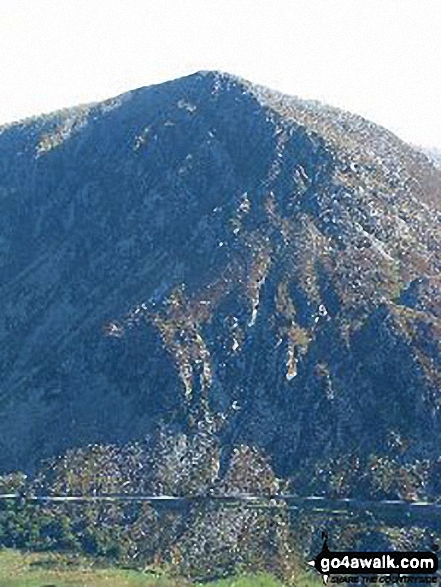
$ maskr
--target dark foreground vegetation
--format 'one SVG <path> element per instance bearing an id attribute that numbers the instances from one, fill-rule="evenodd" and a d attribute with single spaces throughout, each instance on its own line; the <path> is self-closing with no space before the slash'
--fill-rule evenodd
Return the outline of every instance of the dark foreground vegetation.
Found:
<path id="1" fill-rule="evenodd" d="M 268 574 L 288 584 L 295 584 L 303 574 L 307 558 L 319 551 L 321 529 L 329 530 L 334 547 L 358 549 L 427 547 L 434 538 L 426 529 L 412 527 L 412 520 L 389 520 L 388 524 L 365 516 L 339 518 L 334 512 L 308 513 L 290 510 L 288 503 L 272 499 L 279 494 L 298 490 L 305 495 L 311 494 L 376 500 L 391 499 L 435 498 L 436 485 L 429 472 L 437 469 L 424 462 L 407 463 L 384 457 L 371 457 L 365 462 L 349 457 L 323 463 L 312 469 L 308 485 L 294 478 L 284 480 L 277 477 L 268 458 L 258 448 L 242 445 L 232 448 L 228 456 L 220 450 L 213 421 L 205 418 L 185 434 L 163 428 L 141 442 L 123 446 L 95 445 L 68 451 L 62 456 L 45 462 L 32 477 L 17 473 L 0 477 L 0 494 L 17 493 L 18 499 L 0 500 L 0 546 L 11 549 L 91 557 L 124 566 L 137 572 L 154 569 L 195 581 L 215 580 L 245 574 Z M 64 502 L 32 501 L 28 497 L 49 496 L 81 496 L 90 497 L 113 496 L 165 495 L 202 498 L 177 504 L 158 504 L 146 501 L 96 501 Z M 236 501 L 226 502 L 202 497 L 234 496 L 240 494 L 260 496 L 253 504 Z"/>

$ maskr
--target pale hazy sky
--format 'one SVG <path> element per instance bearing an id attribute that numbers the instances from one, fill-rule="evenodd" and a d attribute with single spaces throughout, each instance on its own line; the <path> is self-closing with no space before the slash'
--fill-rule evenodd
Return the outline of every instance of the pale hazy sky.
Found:
<path id="1" fill-rule="evenodd" d="M 315 98 L 360 114 L 391 129 L 404 139 L 418 144 L 441 147 L 441 0 L 57 0 L 0 0 L 0 123 L 9 121 L 71 105 L 107 98 L 127 90 L 185 75 L 201 69 L 221 69 L 300 97 Z"/>

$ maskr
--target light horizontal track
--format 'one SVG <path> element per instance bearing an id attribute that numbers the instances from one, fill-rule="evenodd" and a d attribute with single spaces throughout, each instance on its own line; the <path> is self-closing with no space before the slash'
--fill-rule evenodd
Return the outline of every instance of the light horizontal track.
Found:
<path id="1" fill-rule="evenodd" d="M 165 495 L 121 494 L 75 495 L 47 495 L 20 493 L 0 494 L 0 500 L 21 500 L 29 502 L 97 502 L 101 501 L 114 502 L 146 502 L 172 504 L 207 502 L 211 501 L 233 503 L 240 502 L 254 504 L 273 502 L 283 502 L 296 507 L 323 508 L 339 506 L 341 508 L 371 510 L 369 509 L 387 508 L 391 510 L 402 511 L 402 510 L 441 514 L 441 503 L 420 501 L 392 500 L 361 500 L 354 498 L 330 498 L 319 496 L 298 496 L 290 494 L 261 495 L 255 494 L 240 494 L 218 495 L 214 494 L 181 496 Z"/>

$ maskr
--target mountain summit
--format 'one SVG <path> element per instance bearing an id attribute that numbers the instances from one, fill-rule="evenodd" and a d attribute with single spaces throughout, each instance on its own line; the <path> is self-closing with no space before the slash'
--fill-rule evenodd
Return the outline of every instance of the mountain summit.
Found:
<path id="1" fill-rule="evenodd" d="M 315 102 L 292 98 L 219 72 L 202 72 L 175 81 L 136 90 L 102 103 L 69 109 L 0 128 L 0 365 L 2 374 L 0 416 L 0 469 L 32 469 L 38 460 L 90 442 L 123 442 L 149 434 L 162 421 L 178 429 L 198 426 L 201 421 L 220 420 L 219 433 L 224 448 L 241 442 L 261 447 L 270 454 L 279 473 L 290 475 L 303 463 L 347 453 L 368 454 L 394 450 L 420 458 L 439 452 L 441 339 L 441 174 L 426 157 L 387 131 L 362 118 Z"/>

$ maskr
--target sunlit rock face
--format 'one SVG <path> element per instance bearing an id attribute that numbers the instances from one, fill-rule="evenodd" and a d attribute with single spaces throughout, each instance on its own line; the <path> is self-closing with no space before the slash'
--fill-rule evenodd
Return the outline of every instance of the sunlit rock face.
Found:
<path id="1" fill-rule="evenodd" d="M 90 442 L 123 442 L 149 434 L 162 420 L 178 430 L 196 427 L 200 421 L 215 421 L 225 450 L 240 441 L 267 449 L 279 473 L 290 474 L 305 462 L 350 451 L 365 453 L 385 450 L 392 435 L 414 456 L 434 455 L 439 448 L 441 295 L 440 174 L 426 157 L 381 128 L 361 118 L 322 105 L 285 96 L 225 74 L 203 72 L 172 82 L 137 90 L 103 103 L 68 110 L 0 128 L 0 367 L 0 470 L 31 469 L 38 460 Z"/>

